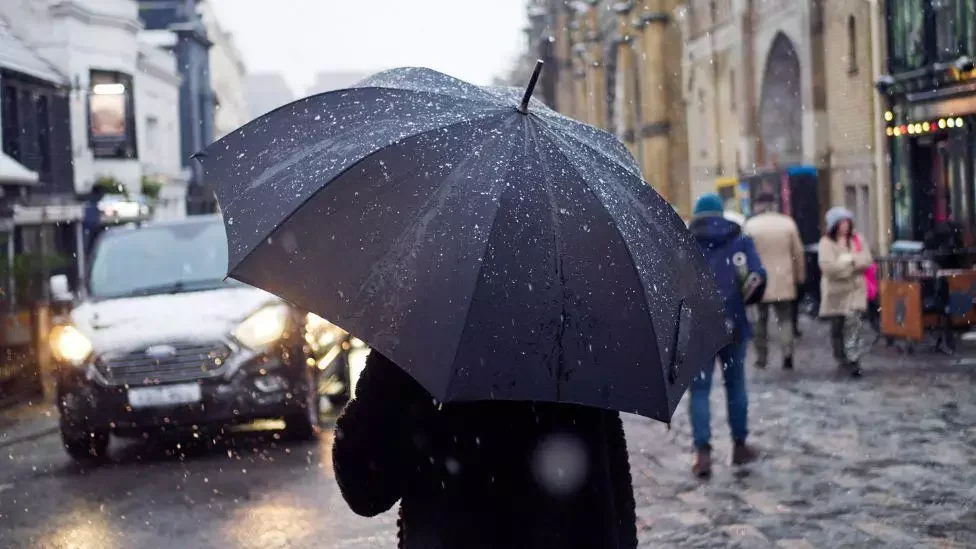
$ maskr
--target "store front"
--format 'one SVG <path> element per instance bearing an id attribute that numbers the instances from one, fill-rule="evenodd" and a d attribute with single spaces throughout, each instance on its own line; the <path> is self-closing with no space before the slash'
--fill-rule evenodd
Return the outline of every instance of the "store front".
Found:
<path id="1" fill-rule="evenodd" d="M 974 210 L 974 166 L 976 155 L 973 127 L 976 122 L 976 72 L 973 61 L 976 57 L 976 0 L 889 0 L 883 3 L 887 38 L 887 74 L 877 82 L 888 103 L 883 122 L 889 142 L 891 177 L 892 237 L 897 240 L 922 240 L 935 225 L 949 221 L 957 222 L 971 240 L 976 229 L 976 214 Z"/>
<path id="2" fill-rule="evenodd" d="M 908 105 L 901 109 L 904 113 L 899 121 L 892 112 L 891 117 L 902 124 L 893 124 L 886 129 L 890 142 L 892 189 L 892 229 L 895 240 L 921 240 L 934 226 L 951 220 L 959 224 L 970 239 L 976 232 L 976 186 L 973 181 L 976 170 L 976 144 L 972 129 L 976 121 L 976 93 L 964 103 L 958 101 Z"/>

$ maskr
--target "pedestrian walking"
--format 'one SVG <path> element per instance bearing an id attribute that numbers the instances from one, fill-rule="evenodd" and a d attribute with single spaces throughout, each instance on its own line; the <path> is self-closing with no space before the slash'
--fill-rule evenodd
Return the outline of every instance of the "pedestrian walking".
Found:
<path id="1" fill-rule="evenodd" d="M 769 321 L 771 315 L 775 315 L 777 333 L 782 349 L 784 369 L 792 369 L 794 365 L 794 347 L 795 329 L 793 312 L 796 306 L 797 288 L 805 282 L 805 257 L 797 225 L 791 217 L 776 211 L 775 197 L 767 192 L 758 196 L 755 202 L 757 214 L 746 222 L 745 231 L 753 240 L 757 252 L 767 275 L 766 285 L 762 300 L 757 305 L 757 319 L 754 332 L 754 344 L 756 352 L 755 365 L 760 368 L 766 368 L 769 351 Z"/>
<path id="2" fill-rule="evenodd" d="M 366 517 L 384 513 L 400 500 L 400 548 L 636 548 L 635 506 L 624 433 L 619 413 L 569 404 L 510 402 L 437 403 L 415 380 L 382 355 L 373 350 L 357 385 L 356 395 L 337 422 L 333 458 L 337 483 L 351 510 Z"/>
<path id="3" fill-rule="evenodd" d="M 696 239 L 708 263 L 724 301 L 727 323 L 732 327 L 733 342 L 719 352 L 726 392 L 729 424 L 734 445 L 732 459 L 733 465 L 744 465 L 758 458 L 758 451 L 746 442 L 748 434 L 748 400 L 745 376 L 745 355 L 751 331 L 746 312 L 746 305 L 760 299 L 766 275 L 751 238 L 744 234 L 740 225 L 723 218 L 721 201 L 717 194 L 707 193 L 698 198 L 694 207 L 694 217 L 689 228 Z M 712 466 L 711 449 L 710 405 L 709 398 L 714 370 L 714 358 L 691 383 L 690 412 L 694 445 L 692 472 L 701 478 L 710 475 Z M 747 285 L 746 280 L 759 281 L 758 288 L 755 283 Z"/>
<path id="4" fill-rule="evenodd" d="M 831 328 L 831 341 L 833 352 L 839 367 L 855 377 L 860 377 L 861 340 L 860 333 L 862 317 L 866 310 L 868 301 L 866 273 L 874 263 L 866 242 L 854 229 L 854 215 L 844 207 L 833 207 L 826 214 L 826 233 L 820 240 L 818 249 L 821 284 L 820 316 L 829 320 Z"/>

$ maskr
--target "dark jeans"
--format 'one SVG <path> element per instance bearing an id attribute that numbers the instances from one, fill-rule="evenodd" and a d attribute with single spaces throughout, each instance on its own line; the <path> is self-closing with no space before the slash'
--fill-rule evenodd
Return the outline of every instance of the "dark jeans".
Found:
<path id="1" fill-rule="evenodd" d="M 745 376 L 745 360 L 747 343 L 733 343 L 721 351 L 718 356 L 722 364 L 723 377 L 726 393 L 728 420 L 733 442 L 744 443 L 748 434 L 747 423 L 748 401 Z M 714 361 L 705 367 L 701 373 L 693 379 L 691 385 L 690 412 L 695 449 L 710 449 L 711 430 L 710 425 L 710 404 L 709 399 L 715 367 Z"/>

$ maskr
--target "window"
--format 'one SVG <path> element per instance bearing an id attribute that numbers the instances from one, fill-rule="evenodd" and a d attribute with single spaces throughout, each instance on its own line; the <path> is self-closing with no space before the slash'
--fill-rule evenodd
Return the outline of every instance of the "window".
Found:
<path id="1" fill-rule="evenodd" d="M 935 56 L 938 61 L 952 61 L 960 54 L 960 36 L 958 32 L 962 22 L 956 20 L 955 5 L 963 3 L 957 0 L 932 0 L 932 7 L 934 11 L 935 21 L 936 49 Z"/>
<path id="2" fill-rule="evenodd" d="M 703 89 L 698 89 L 698 111 L 699 133 L 698 137 L 700 140 L 700 155 L 703 159 L 708 157 L 708 145 L 710 142 L 708 117 L 706 111 L 706 106 L 705 93 Z"/>
<path id="3" fill-rule="evenodd" d="M 38 159 L 37 163 L 38 171 L 45 176 L 50 173 L 52 167 L 51 156 L 51 139 L 50 132 L 51 126 L 49 102 L 49 96 L 42 95 L 36 98 L 37 132 L 37 151 Z"/>
<path id="4" fill-rule="evenodd" d="M 0 118 L 3 122 L 2 127 L 2 148 L 4 152 L 15 159 L 19 159 L 21 150 L 20 143 L 20 120 L 18 106 L 19 90 L 16 86 L 10 85 L 6 85 L 0 91 L 0 99 L 2 99 L 2 108 L 0 108 Z"/>
<path id="5" fill-rule="evenodd" d="M 857 56 L 857 33 L 855 17 L 852 15 L 848 17 L 847 25 L 848 43 L 848 73 L 852 75 L 856 74 L 858 71 Z"/>
<path id="6" fill-rule="evenodd" d="M 90 144 L 95 158 L 113 158 L 126 159 L 137 158 L 134 116 L 134 97 L 131 76 L 117 72 L 91 71 L 89 100 L 89 132 Z"/>
<path id="7" fill-rule="evenodd" d="M 160 133 L 159 119 L 154 116 L 149 116 L 146 118 L 145 139 L 145 146 L 147 151 L 158 151 L 161 144 L 159 135 Z"/>
<path id="8" fill-rule="evenodd" d="M 891 0 L 886 2 L 889 44 L 889 71 L 894 73 L 917 69 L 923 66 L 926 62 L 925 47 L 925 3 L 918 0 Z"/>
<path id="9" fill-rule="evenodd" d="M 737 107 L 736 77 L 735 70 L 730 69 L 728 78 L 729 80 L 729 107 L 731 111 L 735 112 Z"/>

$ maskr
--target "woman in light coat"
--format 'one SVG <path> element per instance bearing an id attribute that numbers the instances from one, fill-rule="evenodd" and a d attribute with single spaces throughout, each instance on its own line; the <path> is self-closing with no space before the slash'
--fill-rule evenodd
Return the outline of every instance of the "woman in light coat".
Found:
<path id="1" fill-rule="evenodd" d="M 844 207 L 833 207 L 826 213 L 826 233 L 820 240 L 818 249 L 821 284 L 820 316 L 829 319 L 831 326 L 831 341 L 834 354 L 839 366 L 855 377 L 860 377 L 860 330 L 863 314 L 866 310 L 868 301 L 865 273 L 874 263 L 866 241 L 854 231 L 854 215 Z"/>

